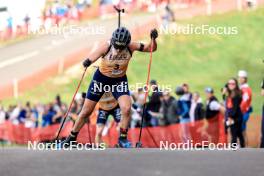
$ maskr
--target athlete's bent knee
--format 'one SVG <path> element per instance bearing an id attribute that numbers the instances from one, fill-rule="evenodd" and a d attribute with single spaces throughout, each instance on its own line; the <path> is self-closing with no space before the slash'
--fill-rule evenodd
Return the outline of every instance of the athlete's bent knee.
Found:
<path id="1" fill-rule="evenodd" d="M 127 117 L 128 116 L 130 116 L 131 108 L 132 107 L 126 106 L 122 107 L 121 106 L 121 111 L 123 115 Z"/>

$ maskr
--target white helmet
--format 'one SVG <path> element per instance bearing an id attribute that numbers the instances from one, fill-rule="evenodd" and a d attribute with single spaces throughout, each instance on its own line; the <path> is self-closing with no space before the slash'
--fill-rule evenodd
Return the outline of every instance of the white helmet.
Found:
<path id="1" fill-rule="evenodd" d="M 238 75 L 238 77 L 242 77 L 247 78 L 247 76 L 248 76 L 246 71 L 244 70 L 239 70 Z"/>

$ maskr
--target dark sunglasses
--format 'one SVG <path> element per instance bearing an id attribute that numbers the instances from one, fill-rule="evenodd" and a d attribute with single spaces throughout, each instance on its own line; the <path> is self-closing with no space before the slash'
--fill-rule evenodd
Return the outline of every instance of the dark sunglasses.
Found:
<path id="1" fill-rule="evenodd" d="M 116 49 L 123 50 L 127 47 L 126 46 L 114 45 L 112 46 Z"/>

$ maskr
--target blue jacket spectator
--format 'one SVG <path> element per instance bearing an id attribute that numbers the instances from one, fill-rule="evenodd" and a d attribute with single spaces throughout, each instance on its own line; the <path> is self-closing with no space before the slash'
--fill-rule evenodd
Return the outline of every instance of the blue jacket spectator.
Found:
<path id="1" fill-rule="evenodd" d="M 43 113 L 42 120 L 42 127 L 44 127 L 52 124 L 52 121 L 53 117 L 56 113 L 53 109 L 51 105 L 47 105 L 46 107 L 45 105 L 44 115 Z"/>
<path id="2" fill-rule="evenodd" d="M 176 88 L 176 94 L 180 97 L 178 101 L 178 114 L 180 117 L 180 122 L 182 123 L 186 123 L 190 121 L 189 111 L 190 109 L 190 104 L 189 95 L 185 94 L 184 90 L 182 86 Z"/>

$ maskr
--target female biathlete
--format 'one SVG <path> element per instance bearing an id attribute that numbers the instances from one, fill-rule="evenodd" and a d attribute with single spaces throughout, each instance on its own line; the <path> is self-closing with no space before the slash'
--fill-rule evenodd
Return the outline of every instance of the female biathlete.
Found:
<path id="1" fill-rule="evenodd" d="M 120 129 L 118 142 L 118 146 L 123 148 L 127 148 L 131 147 L 131 143 L 127 139 L 128 126 L 130 121 L 131 99 L 129 93 L 127 78 L 126 73 L 128 65 L 134 51 L 149 52 L 151 51 L 151 42 L 146 45 L 142 43 L 135 42 L 131 42 L 131 35 L 129 31 L 124 27 L 120 27 L 114 31 L 110 42 L 105 42 L 83 62 L 83 66 L 86 68 L 90 66 L 94 62 L 100 58 L 102 58 L 99 67 L 94 74 L 93 78 L 88 89 L 85 101 L 82 109 L 76 121 L 68 138 L 61 143 L 63 147 L 69 146 L 72 141 L 76 141 L 79 132 L 81 128 L 82 128 L 86 121 L 85 119 L 88 118 L 93 111 L 97 103 L 105 92 L 111 91 L 114 97 L 118 102 L 121 112 L 122 117 L 120 124 Z M 152 29 L 150 33 L 151 40 L 153 40 L 153 46 L 152 51 L 156 51 L 157 47 L 156 38 L 158 37 L 158 33 L 156 29 Z"/>

